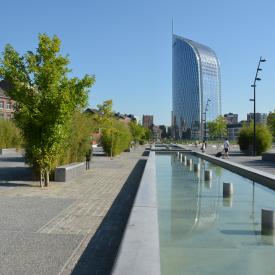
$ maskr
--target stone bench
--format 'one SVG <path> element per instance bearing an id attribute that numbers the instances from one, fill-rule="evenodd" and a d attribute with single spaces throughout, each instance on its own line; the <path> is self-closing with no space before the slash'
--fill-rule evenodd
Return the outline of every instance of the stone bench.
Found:
<path id="1" fill-rule="evenodd" d="M 263 153 L 262 156 L 262 160 L 268 161 L 272 161 L 275 162 L 275 153 Z"/>
<path id="2" fill-rule="evenodd" d="M 0 150 L 0 155 L 6 155 L 13 154 L 17 152 L 16 148 L 3 148 L 1 149 Z"/>
<path id="3" fill-rule="evenodd" d="M 85 162 L 80 162 L 82 163 L 73 163 L 61 166 L 56 168 L 55 171 L 55 181 L 58 182 L 68 182 L 75 178 L 76 178 L 82 175 L 86 169 Z"/>

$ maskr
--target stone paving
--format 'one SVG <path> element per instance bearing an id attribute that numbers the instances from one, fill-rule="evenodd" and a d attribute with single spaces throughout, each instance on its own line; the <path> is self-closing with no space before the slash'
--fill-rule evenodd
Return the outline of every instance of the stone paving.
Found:
<path id="1" fill-rule="evenodd" d="M 1 259 L 0 274 L 109 274 L 111 270 L 123 232 L 143 171 L 147 159 L 141 155 L 146 147 L 140 147 L 129 153 L 125 153 L 111 160 L 107 157 L 93 157 L 91 165 L 91 169 L 80 178 L 69 183 L 53 183 L 49 188 L 40 189 L 38 182 L 28 181 L 29 171 L 18 155 L 0 157 L 0 254 Z M 18 179 L 18 172 L 23 172 L 24 177 Z"/>

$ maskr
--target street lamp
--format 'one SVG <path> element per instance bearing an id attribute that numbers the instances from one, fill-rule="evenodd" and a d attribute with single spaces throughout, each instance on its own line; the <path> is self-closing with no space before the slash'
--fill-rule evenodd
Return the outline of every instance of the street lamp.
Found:
<path id="1" fill-rule="evenodd" d="M 210 100 L 211 101 L 208 97 L 207 102 L 205 107 L 205 111 L 202 113 L 205 115 L 204 124 L 205 122 L 204 127 L 204 140 L 206 140 L 207 136 L 206 138 L 207 133 L 207 129 L 206 118 L 206 114 L 208 110 L 209 104 Z"/>
<path id="2" fill-rule="evenodd" d="M 254 90 L 254 98 L 249 100 L 254 102 L 254 110 L 253 119 L 254 123 L 253 136 L 253 155 L 256 156 L 256 82 L 262 80 L 258 76 L 259 71 L 263 71 L 262 70 L 260 67 L 261 62 L 266 62 L 266 59 L 264 59 L 261 57 L 260 57 L 257 68 L 256 73 L 254 80 L 254 82 L 251 86 Z"/>

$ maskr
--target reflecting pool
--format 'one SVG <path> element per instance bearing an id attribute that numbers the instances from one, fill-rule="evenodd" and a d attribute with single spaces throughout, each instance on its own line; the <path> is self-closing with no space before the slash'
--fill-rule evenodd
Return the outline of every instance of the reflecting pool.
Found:
<path id="1" fill-rule="evenodd" d="M 161 264 L 161 271 L 162 275 L 185 274 L 243 274 L 275 274 L 275 237 L 261 235 L 261 208 L 275 208 L 275 192 L 252 181 L 194 156 L 187 155 L 187 158 L 199 164 L 200 170 L 197 174 L 174 154 L 156 154 L 157 189 Z M 234 193 L 231 198 L 223 199 L 223 182 L 233 182 Z M 204 180 L 204 172 L 207 168 L 212 170 L 212 178 L 209 182 Z"/>

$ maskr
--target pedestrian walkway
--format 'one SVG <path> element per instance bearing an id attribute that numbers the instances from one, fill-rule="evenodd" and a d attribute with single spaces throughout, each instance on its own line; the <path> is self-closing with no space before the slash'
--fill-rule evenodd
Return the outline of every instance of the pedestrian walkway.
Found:
<path id="1" fill-rule="evenodd" d="M 112 160 L 107 157 L 93 157 L 91 165 L 91 169 L 82 177 L 69 183 L 54 183 L 48 188 L 40 189 L 38 182 L 11 180 L 0 180 L 0 222 L 0 255 L 1 259 L 0 274 L 109 274 L 122 236 L 123 232 L 142 174 L 146 160 L 142 155 L 145 147 L 141 147 L 131 152 L 122 154 Z M 8 160 L 4 164 L 8 169 Z"/>
<path id="2" fill-rule="evenodd" d="M 275 162 L 269 161 L 263 161 L 261 156 L 247 156 L 240 152 L 239 147 L 236 145 L 232 146 L 229 152 L 229 161 L 235 162 L 252 168 L 257 169 L 261 171 L 275 175 Z M 216 155 L 217 152 L 222 151 L 221 147 L 218 149 L 210 144 L 211 145 L 208 145 L 205 153 L 208 154 L 212 155 Z M 190 145 L 186 147 L 195 151 L 199 151 L 199 148 L 196 147 L 192 145 Z"/>

